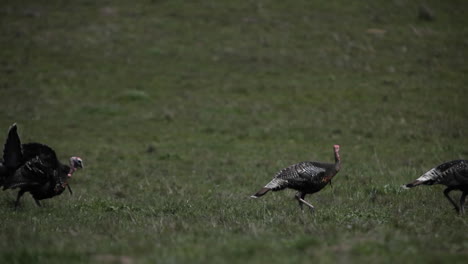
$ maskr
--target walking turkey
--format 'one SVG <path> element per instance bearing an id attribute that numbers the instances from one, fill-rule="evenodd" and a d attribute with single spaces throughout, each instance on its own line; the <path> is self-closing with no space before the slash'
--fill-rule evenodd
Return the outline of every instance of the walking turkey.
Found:
<path id="1" fill-rule="evenodd" d="M 339 145 L 334 145 L 334 149 L 335 163 L 310 162 L 310 161 L 301 162 L 290 166 L 279 171 L 273 179 L 255 194 L 250 197 L 253 198 L 257 198 L 262 196 L 271 190 L 274 191 L 278 191 L 287 188 L 293 189 L 298 191 L 295 195 L 301 209 L 303 209 L 303 203 L 313 211 L 315 207 L 304 199 L 307 194 L 312 194 L 317 192 L 324 188 L 327 184 L 331 183 L 332 178 L 338 173 L 341 167 L 341 161 L 339 153 L 340 147 Z"/>
<path id="2" fill-rule="evenodd" d="M 445 196 L 455 208 L 456 211 L 460 214 L 464 214 L 464 205 L 466 196 L 468 193 L 468 160 L 454 160 L 442 164 L 428 171 L 414 181 L 402 186 L 407 189 L 421 185 L 425 185 L 442 184 L 448 187 L 443 191 Z M 454 190 L 458 190 L 463 191 L 459 202 L 459 206 L 450 196 L 449 193 Z"/>
<path id="3" fill-rule="evenodd" d="M 15 209 L 19 204 L 20 199 L 25 192 L 31 193 L 37 205 L 41 206 L 39 200 L 47 199 L 61 194 L 67 187 L 72 194 L 71 187 L 67 184 L 69 179 L 78 168 L 83 168 L 83 163 L 80 157 L 70 157 L 70 166 L 62 164 L 57 158 L 55 151 L 46 145 L 38 143 L 30 143 L 22 144 L 18 135 L 16 123 L 10 127 L 3 152 L 3 160 L 0 164 L 0 186 L 3 190 L 19 188 L 19 190 L 15 204 Z"/>

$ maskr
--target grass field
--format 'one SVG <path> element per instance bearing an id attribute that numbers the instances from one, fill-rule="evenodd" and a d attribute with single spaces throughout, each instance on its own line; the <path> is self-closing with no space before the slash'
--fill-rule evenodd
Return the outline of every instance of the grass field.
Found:
<path id="1" fill-rule="evenodd" d="M 0 263 L 465 263 L 468 256 L 468 216 L 457 216 L 442 193 L 443 186 L 423 187 L 403 191 L 400 187 L 441 162 L 468 157 L 468 4 L 462 0 L 424 1 L 434 14 L 433 21 L 418 18 L 420 1 L 279 1 L 274 0 L 242 1 L 93 1 L 24 0 L 3 2 L 0 8 L 0 141 L 4 140 L 9 126 L 17 121 L 22 141 L 46 143 L 54 148 L 63 162 L 74 154 L 83 157 L 85 169 L 76 173 L 71 182 L 73 197 L 65 192 L 60 196 L 43 202 L 44 208 L 37 208 L 29 194 L 25 195 L 18 211 L 13 209 L 16 191 L 0 192 Z M 343 167 L 330 186 L 306 199 L 316 206 L 315 214 L 300 211 L 290 190 L 268 194 L 254 201 L 248 197 L 269 181 L 279 169 L 303 160 L 333 161 L 332 144 L 340 144 Z"/>

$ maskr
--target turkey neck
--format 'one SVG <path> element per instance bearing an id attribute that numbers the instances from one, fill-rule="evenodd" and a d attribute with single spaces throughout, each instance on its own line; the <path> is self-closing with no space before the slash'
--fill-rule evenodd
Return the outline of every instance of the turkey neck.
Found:
<path id="1" fill-rule="evenodd" d="M 339 151 L 335 150 L 334 155 L 335 153 L 335 169 L 337 173 L 341 168 L 341 161 L 339 153 Z"/>
<path id="2" fill-rule="evenodd" d="M 70 161 L 70 167 L 69 171 L 67 175 L 68 177 L 72 177 L 73 173 L 77 170 L 77 167 L 76 169 Z"/>

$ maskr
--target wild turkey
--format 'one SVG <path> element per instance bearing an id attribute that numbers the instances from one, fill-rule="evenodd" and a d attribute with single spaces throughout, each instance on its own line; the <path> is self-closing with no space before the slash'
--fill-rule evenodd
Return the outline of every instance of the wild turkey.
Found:
<path id="1" fill-rule="evenodd" d="M 3 161 L 0 165 L 0 186 L 3 190 L 19 188 L 19 190 L 15 204 L 16 208 L 19 204 L 20 198 L 26 192 L 30 192 L 38 206 L 41 206 L 39 200 L 50 198 L 61 194 L 67 187 L 72 194 L 70 186 L 68 184 L 68 180 L 78 168 L 83 168 L 83 163 L 80 157 L 70 157 L 70 166 L 62 164 L 57 158 L 55 151 L 43 144 L 37 143 L 32 143 L 22 144 L 18 135 L 16 124 L 14 124 L 10 127 L 3 153 Z"/>
<path id="2" fill-rule="evenodd" d="M 468 160 L 454 160 L 442 164 L 428 171 L 414 181 L 402 186 L 402 187 L 407 189 L 421 185 L 425 185 L 442 184 L 448 187 L 444 191 L 445 196 L 455 208 L 458 213 L 463 214 L 464 212 L 464 204 L 466 196 L 468 193 Z M 458 190 L 463 191 L 458 206 L 449 195 L 449 193 L 454 190 Z"/>
<path id="3" fill-rule="evenodd" d="M 295 164 L 281 170 L 276 175 L 271 181 L 250 198 L 257 198 L 263 196 L 269 191 L 278 191 L 287 188 L 293 189 L 298 191 L 295 195 L 301 209 L 303 209 L 303 203 L 313 211 L 315 207 L 303 199 L 306 195 L 318 192 L 331 182 L 332 178 L 337 174 L 341 167 L 341 161 L 339 153 L 340 145 L 334 145 L 334 149 L 335 163 L 330 163 L 312 162 L 308 161 Z"/>

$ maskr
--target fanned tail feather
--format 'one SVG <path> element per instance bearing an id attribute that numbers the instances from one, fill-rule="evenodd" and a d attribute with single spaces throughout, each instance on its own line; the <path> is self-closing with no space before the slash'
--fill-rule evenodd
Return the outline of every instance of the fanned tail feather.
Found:
<path id="1" fill-rule="evenodd" d="M 258 198 L 264 195 L 269 191 L 272 189 L 264 187 L 263 188 L 258 191 L 258 192 L 251 196 L 251 198 Z"/>
<path id="2" fill-rule="evenodd" d="M 21 163 L 22 155 L 21 142 L 19 136 L 17 132 L 17 128 L 16 123 L 10 127 L 6 141 L 4 145 L 3 156 L 4 162 L 4 166 L 8 168 L 16 168 Z"/>

